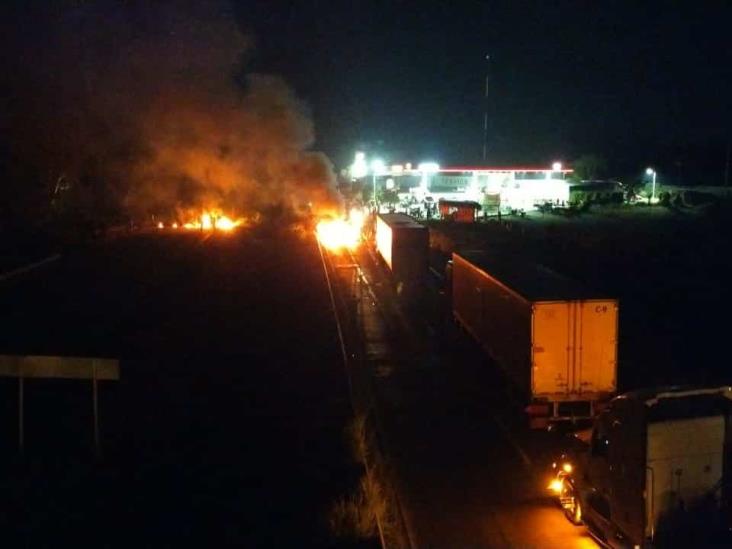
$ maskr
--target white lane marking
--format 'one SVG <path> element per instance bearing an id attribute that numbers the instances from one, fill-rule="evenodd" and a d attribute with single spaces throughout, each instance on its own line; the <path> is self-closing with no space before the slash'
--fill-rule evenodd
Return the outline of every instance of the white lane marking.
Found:
<path id="1" fill-rule="evenodd" d="M 4 273 L 0 274 L 0 281 L 8 280 L 19 275 L 24 274 L 28 272 L 44 265 L 52 262 L 57 260 L 62 256 L 59 254 L 54 254 L 41 260 L 15 269 Z"/>
<path id="2" fill-rule="evenodd" d="M 430 266 L 429 269 L 429 270 L 438 280 L 443 281 L 444 279 L 444 275 L 437 271 L 434 267 Z"/>

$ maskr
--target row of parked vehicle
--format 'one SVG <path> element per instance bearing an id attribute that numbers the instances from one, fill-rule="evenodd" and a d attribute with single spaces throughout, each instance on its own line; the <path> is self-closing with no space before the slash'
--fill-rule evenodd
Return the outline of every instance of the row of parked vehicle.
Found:
<path id="1" fill-rule="evenodd" d="M 454 252 L 446 270 L 445 284 L 455 321 L 500 365 L 525 401 L 530 427 L 569 426 L 565 452 L 552 465 L 550 488 L 570 521 L 585 525 L 600 543 L 608 547 L 705 546 L 732 546 L 730 503 L 732 499 L 732 387 L 667 387 L 617 394 L 619 300 L 593 291 L 568 278 L 539 265 L 522 262 L 513 257 L 477 251 Z M 376 248 L 392 273 L 395 286 L 405 299 L 418 300 L 428 273 L 429 230 L 405 214 L 381 214 L 376 221 Z"/>

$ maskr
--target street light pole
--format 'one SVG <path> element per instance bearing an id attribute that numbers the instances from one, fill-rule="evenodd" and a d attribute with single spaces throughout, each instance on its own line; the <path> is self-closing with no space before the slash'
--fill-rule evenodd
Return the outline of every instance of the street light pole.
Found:
<path id="1" fill-rule="evenodd" d="M 378 208 L 376 196 L 376 175 L 375 171 L 372 171 L 372 175 L 373 193 L 374 208 L 377 213 L 378 213 Z"/>
<path id="2" fill-rule="evenodd" d="M 380 159 L 376 158 L 371 161 L 370 165 L 372 173 L 373 198 L 375 210 L 377 214 L 379 210 L 377 202 L 377 190 L 376 179 L 378 174 L 383 174 L 385 167 L 384 161 Z"/>
<path id="3" fill-rule="evenodd" d="M 482 157 L 483 162 L 485 163 L 487 157 L 488 135 L 488 122 L 489 112 L 488 114 L 489 106 L 488 100 L 489 86 L 489 68 L 490 56 L 488 53 L 485 57 L 486 62 L 485 83 L 483 102 L 484 111 L 483 130 Z"/>
<path id="4" fill-rule="evenodd" d="M 652 176 L 652 193 L 650 197 L 649 198 L 649 205 L 656 201 L 655 200 L 656 175 L 657 175 L 656 171 L 652 168 L 648 167 L 646 170 L 646 174 Z"/>

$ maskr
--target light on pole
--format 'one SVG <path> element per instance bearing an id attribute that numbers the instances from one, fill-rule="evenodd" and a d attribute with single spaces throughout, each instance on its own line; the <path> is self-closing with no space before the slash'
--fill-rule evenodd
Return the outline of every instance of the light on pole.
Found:
<path id="1" fill-rule="evenodd" d="M 483 103 L 484 110 L 483 133 L 482 159 L 485 164 L 487 156 L 488 126 L 489 105 L 488 101 L 489 93 L 489 73 L 490 53 L 485 56 L 486 63 L 485 84 Z"/>
<path id="2" fill-rule="evenodd" d="M 439 164 L 432 162 L 423 162 L 418 165 L 418 170 L 422 176 L 421 182 L 422 192 L 427 193 L 429 189 L 429 179 L 430 175 L 439 172 Z"/>
<path id="3" fill-rule="evenodd" d="M 373 159 L 371 162 L 372 179 L 373 189 L 373 199 L 375 208 L 378 213 L 376 180 L 377 173 L 381 173 L 385 168 L 384 162 L 380 159 Z"/>
<path id="4" fill-rule="evenodd" d="M 652 176 L 652 193 L 650 198 L 649 196 L 649 205 L 654 202 L 655 202 L 655 198 L 656 176 L 656 171 L 650 167 L 649 166 L 646 170 L 646 174 L 650 176 Z"/>
<path id="5" fill-rule="evenodd" d="M 349 168 L 351 178 L 355 179 L 359 179 L 366 176 L 368 173 L 368 166 L 367 168 L 365 153 L 360 151 L 355 153 L 355 157 L 353 163 Z"/>

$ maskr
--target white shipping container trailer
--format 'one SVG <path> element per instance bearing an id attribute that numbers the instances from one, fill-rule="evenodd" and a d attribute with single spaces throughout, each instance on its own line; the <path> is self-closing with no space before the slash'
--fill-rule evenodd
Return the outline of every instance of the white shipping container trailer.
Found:
<path id="1" fill-rule="evenodd" d="M 596 403 L 608 400 L 616 390 L 618 313 L 618 300 L 602 297 L 583 288 L 578 284 L 541 266 L 518 262 L 511 258 L 494 256 L 481 252 L 453 253 L 452 280 L 453 313 L 457 322 L 465 328 L 505 371 L 527 401 L 527 411 L 532 418 L 532 427 L 544 427 L 549 421 L 588 418 L 594 416 Z"/>
<path id="2" fill-rule="evenodd" d="M 377 215 L 376 226 L 376 248 L 378 253 L 391 272 L 392 279 L 398 294 L 407 299 L 418 299 L 423 288 L 428 269 L 429 230 L 407 214 L 394 213 Z"/>

